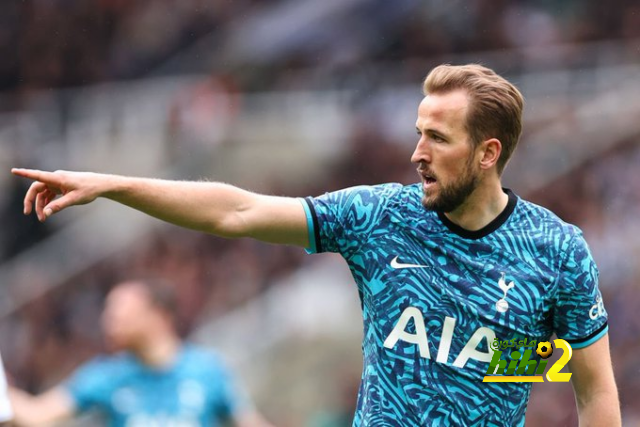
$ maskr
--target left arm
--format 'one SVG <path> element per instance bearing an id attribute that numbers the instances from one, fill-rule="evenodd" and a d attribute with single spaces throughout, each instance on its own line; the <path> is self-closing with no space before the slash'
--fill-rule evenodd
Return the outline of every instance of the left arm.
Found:
<path id="1" fill-rule="evenodd" d="M 620 405 L 609 350 L 608 333 L 594 343 L 582 349 L 575 349 L 568 365 L 572 374 L 571 381 L 576 399 L 580 427 L 621 426 L 621 420 Z"/>

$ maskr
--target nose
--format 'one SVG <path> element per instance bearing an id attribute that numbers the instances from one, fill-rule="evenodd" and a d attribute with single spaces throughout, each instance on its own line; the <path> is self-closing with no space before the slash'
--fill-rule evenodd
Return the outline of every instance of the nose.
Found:
<path id="1" fill-rule="evenodd" d="M 431 163 L 431 155 L 428 142 L 426 138 L 423 135 L 418 142 L 414 151 L 411 157 L 411 163 L 418 164 L 423 162 L 427 163 Z"/>

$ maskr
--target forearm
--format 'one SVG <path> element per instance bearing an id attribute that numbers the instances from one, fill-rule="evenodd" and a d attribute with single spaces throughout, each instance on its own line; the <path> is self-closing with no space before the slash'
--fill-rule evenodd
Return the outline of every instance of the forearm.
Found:
<path id="1" fill-rule="evenodd" d="M 589 396 L 582 399 L 578 398 L 577 403 L 579 422 L 580 427 L 613 427 L 621 425 L 621 418 L 620 407 L 617 393 L 614 386 L 613 390 L 604 391 L 591 393 Z"/>
<path id="2" fill-rule="evenodd" d="M 101 192 L 101 196 L 115 201 L 138 210 L 162 220 L 179 226 L 210 233 L 225 237 L 237 237 L 243 235 L 241 215 L 250 208 L 251 204 L 258 196 L 247 191 L 223 183 L 175 181 L 143 178 L 136 178 L 105 175 L 106 184 Z"/>

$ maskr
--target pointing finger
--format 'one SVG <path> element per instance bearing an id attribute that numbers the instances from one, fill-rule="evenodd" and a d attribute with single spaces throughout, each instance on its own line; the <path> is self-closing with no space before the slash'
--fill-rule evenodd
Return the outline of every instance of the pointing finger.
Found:
<path id="1" fill-rule="evenodd" d="M 60 184 L 60 177 L 56 173 L 32 169 L 12 168 L 11 172 L 15 175 L 37 181 L 44 182 L 48 184 L 56 186 Z"/>
<path id="2" fill-rule="evenodd" d="M 19 176 L 35 180 L 38 180 L 40 175 L 41 171 L 32 169 L 16 168 L 11 168 L 11 173 L 17 176 Z"/>

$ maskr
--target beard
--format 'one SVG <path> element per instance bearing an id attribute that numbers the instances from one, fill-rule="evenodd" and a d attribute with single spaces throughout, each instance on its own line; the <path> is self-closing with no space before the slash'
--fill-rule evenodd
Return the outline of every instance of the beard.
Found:
<path id="1" fill-rule="evenodd" d="M 464 172 L 460 177 L 450 184 L 443 185 L 438 182 L 440 189 L 439 195 L 432 199 L 425 193 L 421 201 L 426 210 L 449 213 L 460 207 L 475 190 L 478 186 L 480 180 L 479 175 L 476 170 L 472 167 L 471 157 Z"/>

